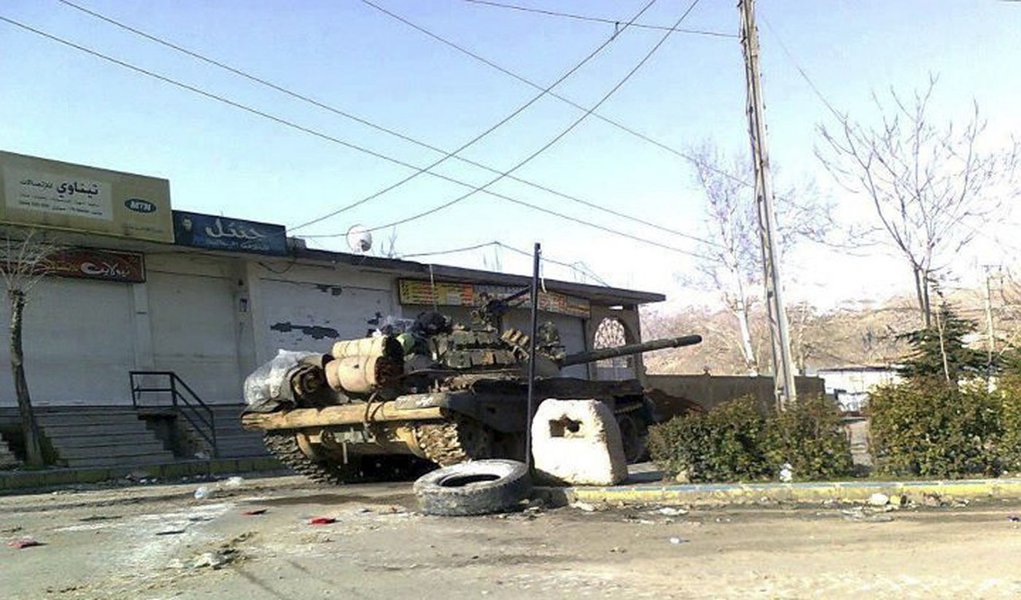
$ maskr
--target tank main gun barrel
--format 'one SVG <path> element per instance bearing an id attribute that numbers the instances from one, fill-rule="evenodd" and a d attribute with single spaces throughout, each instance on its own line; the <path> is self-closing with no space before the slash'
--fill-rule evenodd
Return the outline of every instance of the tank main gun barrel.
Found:
<path id="1" fill-rule="evenodd" d="M 662 339 L 639 343 L 627 344 L 619 347 L 600 349 L 572 354 L 558 361 L 559 366 L 563 367 L 647 352 L 661 349 L 683 347 L 701 343 L 703 338 L 699 335 L 689 335 L 679 337 Z"/>

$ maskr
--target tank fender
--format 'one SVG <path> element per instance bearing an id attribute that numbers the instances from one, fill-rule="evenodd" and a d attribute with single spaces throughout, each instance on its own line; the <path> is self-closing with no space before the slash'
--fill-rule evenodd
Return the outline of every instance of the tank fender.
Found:
<path id="1" fill-rule="evenodd" d="M 500 432 L 508 433 L 525 431 L 526 409 L 524 399 L 518 394 L 510 395 L 486 393 L 476 393 L 459 391 L 402 395 L 393 401 L 398 411 L 428 408 L 438 408 L 472 418 Z"/>

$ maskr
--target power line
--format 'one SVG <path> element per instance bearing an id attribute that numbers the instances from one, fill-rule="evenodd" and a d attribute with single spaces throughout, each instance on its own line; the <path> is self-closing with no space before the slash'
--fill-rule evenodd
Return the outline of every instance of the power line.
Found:
<path id="1" fill-rule="evenodd" d="M 769 21 L 763 16 L 761 16 L 774 39 L 778 44 L 785 55 L 817 97 L 826 107 L 839 121 L 844 122 L 847 120 L 847 116 L 837 110 L 829 101 L 808 75 L 797 60 L 793 55 Z"/>
<path id="2" fill-rule="evenodd" d="M 361 2 L 423 34 L 487 66 L 533 88 L 541 90 L 543 86 L 496 63 L 411 21 L 404 17 L 378 5 L 369 0 L 361 0 Z M 599 120 L 685 160 L 697 165 L 702 165 L 706 168 L 747 187 L 753 187 L 752 183 L 743 180 L 723 170 L 703 162 L 689 154 L 676 149 L 664 143 L 597 112 L 591 114 Z M 586 107 L 566 97 L 554 92 L 549 92 L 549 96 L 557 99 L 581 111 L 587 111 Z"/>
<path id="3" fill-rule="evenodd" d="M 335 137 L 204 90 L 145 69 L 40 30 L 4 16 L 0 15 L 0 20 L 14 26 L 127 69 L 221 103 L 338 145 L 411 169 L 419 170 L 417 166 L 370 149 Z M 482 190 L 485 194 L 598 229 L 602 231 L 675 252 L 707 260 L 712 260 L 703 255 L 667 245 L 572 217 L 547 209 L 489 190 Z M 474 188 L 473 185 L 439 173 L 429 172 L 431 176 L 468 188 Z M 345 234 L 328 234 L 330 235 L 304 236 L 309 238 L 330 237 L 338 237 Z"/>
<path id="4" fill-rule="evenodd" d="M 629 80 L 656 52 L 666 41 L 672 32 L 668 31 L 662 35 L 660 39 L 632 69 L 597 102 L 559 134 L 510 169 L 483 185 L 475 188 L 464 194 L 443 204 L 409 217 L 403 218 L 390 223 L 372 228 L 369 231 L 387 228 L 402 224 L 425 217 L 445 209 L 464 200 L 496 183 L 514 171 L 522 167 L 563 138 L 595 111 Z M 680 24 L 692 11 L 698 4 L 700 0 L 694 0 L 677 20 L 676 25 Z"/>
<path id="5" fill-rule="evenodd" d="M 587 55 L 578 63 L 551 84 L 541 89 L 540 93 L 513 111 L 508 115 L 452 152 L 445 155 L 422 169 L 418 169 L 404 178 L 361 199 L 316 218 L 305 222 L 291 228 L 295 230 L 317 223 L 354 208 L 401 186 L 427 172 L 476 143 L 523 112 L 546 95 L 555 87 L 571 76 L 612 42 L 614 38 L 609 38 Z M 649 9 L 658 0 L 649 0 L 638 13 L 625 24 L 625 29 Z"/>
<path id="6" fill-rule="evenodd" d="M 558 17 L 620 26 L 620 21 L 604 18 L 548 10 L 484 0 L 462 0 L 469 3 L 519 11 L 540 14 L 547 16 Z M 641 23 L 634 23 L 631 27 L 674 32 L 728 38 L 738 38 L 738 35 L 730 33 L 696 29 L 689 29 L 645 24 Z"/>
<path id="7" fill-rule="evenodd" d="M 499 170 L 473 160 L 465 158 L 387 127 L 378 124 L 301 93 L 297 92 L 255 75 L 164 39 L 82 6 L 69 0 L 56 0 L 67 6 L 156 43 L 298 100 L 390 135 L 493 173 L 500 173 Z M 556 190 L 544 185 L 536 183 L 511 175 L 509 179 L 606 213 L 669 233 L 713 246 L 719 246 L 714 242 L 618 211 L 603 206 Z"/>
<path id="8" fill-rule="evenodd" d="M 400 255 L 401 259 L 415 258 L 427 256 L 437 256 L 461 253 L 480 249 L 492 246 L 504 249 L 531 258 L 534 256 L 530 253 L 508 245 L 502 242 L 494 240 L 489 242 L 451 249 L 429 252 L 422 252 Z M 573 263 L 569 263 L 552 259 L 544 254 L 540 260 L 568 268 L 584 276 L 591 277 L 605 287 L 611 287 L 606 281 L 601 278 L 589 268 L 579 261 Z"/>

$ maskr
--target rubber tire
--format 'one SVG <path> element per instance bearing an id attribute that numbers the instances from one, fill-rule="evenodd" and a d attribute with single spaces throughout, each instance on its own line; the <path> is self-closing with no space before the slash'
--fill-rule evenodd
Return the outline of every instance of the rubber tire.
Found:
<path id="1" fill-rule="evenodd" d="M 420 477 L 413 486 L 422 513 L 437 516 L 469 516 L 505 512 L 514 507 L 530 495 L 532 484 L 527 467 L 523 462 L 501 459 L 472 461 L 444 467 Z M 457 480 L 476 477 L 493 479 L 463 483 Z"/>

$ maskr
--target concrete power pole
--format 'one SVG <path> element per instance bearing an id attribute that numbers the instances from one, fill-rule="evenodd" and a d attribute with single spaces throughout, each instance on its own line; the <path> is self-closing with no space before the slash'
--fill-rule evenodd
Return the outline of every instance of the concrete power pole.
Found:
<path id="1" fill-rule="evenodd" d="M 795 373 L 790 348 L 789 326 L 784 306 L 775 244 L 776 224 L 772 186 L 766 140 L 766 128 L 763 116 L 764 105 L 759 70 L 759 49 L 757 28 L 755 24 L 754 0 L 739 0 L 739 10 L 741 14 L 741 38 L 745 61 L 749 130 L 755 174 L 755 190 L 763 263 L 766 301 L 768 308 L 773 354 L 775 393 L 778 410 L 796 401 Z"/>
<path id="2" fill-rule="evenodd" d="M 988 338 L 987 345 L 987 385 L 990 391 L 992 391 L 993 381 L 992 369 L 995 351 L 995 333 L 992 309 L 991 279 L 992 277 L 990 265 L 985 267 L 986 274 L 985 283 L 985 311 L 987 322 L 987 334 Z"/>

